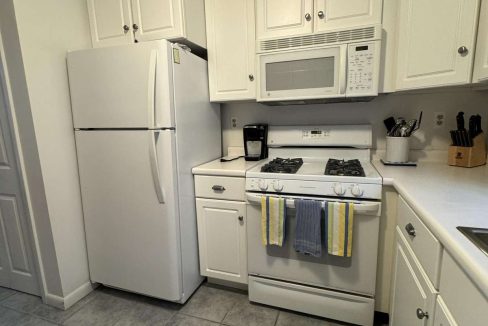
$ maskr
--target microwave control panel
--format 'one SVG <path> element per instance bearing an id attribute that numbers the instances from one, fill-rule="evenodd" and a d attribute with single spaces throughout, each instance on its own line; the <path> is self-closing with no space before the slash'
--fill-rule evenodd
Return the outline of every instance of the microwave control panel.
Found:
<path id="1" fill-rule="evenodd" d="M 378 92 L 378 83 L 379 55 L 380 41 L 376 42 L 368 42 L 352 44 L 349 44 L 348 51 L 347 87 L 346 92 L 347 96 L 375 96 Z"/>

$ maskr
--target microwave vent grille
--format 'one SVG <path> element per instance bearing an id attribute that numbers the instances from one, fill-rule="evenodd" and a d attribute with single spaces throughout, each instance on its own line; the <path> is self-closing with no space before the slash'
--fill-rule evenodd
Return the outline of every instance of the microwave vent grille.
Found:
<path id="1" fill-rule="evenodd" d="M 375 39 L 376 35 L 375 26 L 370 26 L 368 27 L 361 28 L 339 31 L 309 35 L 276 39 L 266 40 L 260 42 L 260 48 L 262 52 L 309 46 L 342 43 L 351 41 Z"/>

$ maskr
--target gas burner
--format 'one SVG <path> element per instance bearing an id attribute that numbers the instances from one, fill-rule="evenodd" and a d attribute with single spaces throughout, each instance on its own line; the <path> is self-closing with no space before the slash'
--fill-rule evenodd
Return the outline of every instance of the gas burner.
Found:
<path id="1" fill-rule="evenodd" d="M 280 173 L 295 174 L 299 169 L 302 166 L 303 162 L 302 158 L 295 158 L 291 159 L 291 158 L 286 159 L 280 158 L 276 158 L 261 167 L 261 172 L 276 173 Z"/>
<path id="2" fill-rule="evenodd" d="M 333 159 L 329 159 L 326 166 L 324 174 L 326 175 L 341 176 L 348 176 L 365 177 L 364 171 L 359 160 L 356 159 L 347 161 L 343 160 Z"/>

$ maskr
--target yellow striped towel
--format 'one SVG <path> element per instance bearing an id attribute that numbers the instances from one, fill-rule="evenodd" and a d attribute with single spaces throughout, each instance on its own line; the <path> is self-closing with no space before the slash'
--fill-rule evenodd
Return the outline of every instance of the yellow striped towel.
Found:
<path id="1" fill-rule="evenodd" d="M 261 223 L 262 241 L 263 245 L 276 245 L 281 247 L 284 243 L 286 210 L 286 200 L 282 198 L 261 196 Z"/>
<path id="2" fill-rule="evenodd" d="M 331 255 L 346 257 L 351 257 L 352 253 L 353 227 L 354 203 L 325 202 L 325 212 L 326 224 L 325 222 L 326 245 L 328 249 L 328 253 Z"/>

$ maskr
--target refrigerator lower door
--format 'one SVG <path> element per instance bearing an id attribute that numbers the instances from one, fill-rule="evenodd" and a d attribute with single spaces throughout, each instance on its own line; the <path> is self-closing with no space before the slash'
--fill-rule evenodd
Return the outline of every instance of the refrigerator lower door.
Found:
<path id="1" fill-rule="evenodd" d="M 76 137 L 90 272 L 92 281 L 138 293 L 173 301 L 180 301 L 182 294 L 181 265 L 178 217 L 179 212 L 176 195 L 175 157 L 174 153 L 175 135 L 173 130 L 150 131 L 144 130 L 100 131 L 76 131 Z"/>

